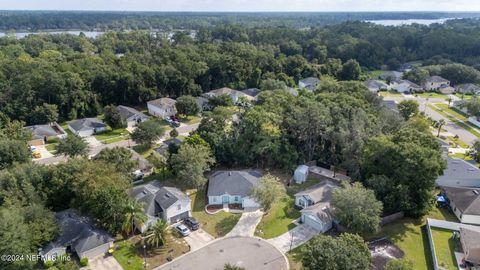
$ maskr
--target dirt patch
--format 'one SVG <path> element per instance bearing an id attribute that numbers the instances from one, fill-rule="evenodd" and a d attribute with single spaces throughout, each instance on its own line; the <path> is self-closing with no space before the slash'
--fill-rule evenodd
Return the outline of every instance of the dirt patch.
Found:
<path id="1" fill-rule="evenodd" d="M 390 241 L 391 240 L 385 239 L 378 239 L 380 240 L 375 240 L 369 243 L 368 246 L 370 250 L 372 257 L 372 261 L 371 270 L 384 270 L 386 265 L 388 261 L 395 259 L 399 259 L 404 257 L 404 252 Z"/>

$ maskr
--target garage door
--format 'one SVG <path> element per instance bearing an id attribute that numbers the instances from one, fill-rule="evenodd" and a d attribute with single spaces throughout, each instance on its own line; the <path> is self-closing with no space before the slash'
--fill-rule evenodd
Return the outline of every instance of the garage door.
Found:
<path id="1" fill-rule="evenodd" d="M 188 217 L 189 217 L 189 213 L 188 211 L 184 211 L 186 212 L 181 213 L 170 218 L 170 223 L 175 223 L 179 221 Z"/>
<path id="2" fill-rule="evenodd" d="M 253 208 L 260 207 L 260 205 L 253 199 L 248 197 L 244 197 L 246 198 L 243 198 L 242 203 L 242 207 L 245 208 Z"/>
<path id="3" fill-rule="evenodd" d="M 313 216 L 309 215 L 304 215 L 304 220 L 306 225 L 308 225 L 313 228 L 321 232 L 323 232 L 323 224 L 321 223 L 316 219 Z"/>

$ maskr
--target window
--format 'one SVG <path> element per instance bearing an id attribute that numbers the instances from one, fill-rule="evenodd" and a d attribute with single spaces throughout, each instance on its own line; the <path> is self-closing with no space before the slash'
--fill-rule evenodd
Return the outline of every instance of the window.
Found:
<path id="1" fill-rule="evenodd" d="M 215 197 L 213 197 L 213 202 L 217 202 L 217 198 Z"/>
<path id="2" fill-rule="evenodd" d="M 235 201 L 238 202 L 239 200 L 239 196 L 235 196 Z"/>
<path id="3" fill-rule="evenodd" d="M 177 210 L 181 210 L 181 204 L 180 204 L 178 205 L 177 206 Z"/>

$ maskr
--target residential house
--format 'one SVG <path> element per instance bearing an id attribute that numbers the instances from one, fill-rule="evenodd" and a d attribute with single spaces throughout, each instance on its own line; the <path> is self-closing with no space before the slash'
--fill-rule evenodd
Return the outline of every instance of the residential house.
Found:
<path id="1" fill-rule="evenodd" d="M 261 90 L 257 88 L 250 88 L 246 89 L 241 91 L 241 92 L 253 98 L 254 99 L 256 99 L 259 94 L 261 93 Z"/>
<path id="2" fill-rule="evenodd" d="M 63 128 L 55 122 L 54 123 L 42 125 L 36 125 L 28 126 L 24 127 L 31 132 L 32 136 L 31 140 L 27 142 L 29 145 L 34 146 L 42 145 L 46 144 L 49 139 L 56 138 L 62 139 L 67 137 L 67 134 Z"/>
<path id="3" fill-rule="evenodd" d="M 478 266 L 480 265 L 480 230 L 474 230 L 467 228 L 460 228 L 460 241 L 461 243 L 465 261 Z"/>
<path id="4" fill-rule="evenodd" d="M 372 79 L 365 81 L 364 84 L 369 90 L 373 92 L 377 92 L 383 90 L 387 90 L 391 87 L 385 83 L 379 80 L 375 80 Z"/>
<path id="5" fill-rule="evenodd" d="M 40 250 L 40 255 L 50 258 L 64 255 L 68 252 L 76 253 L 79 258 L 85 258 L 92 259 L 96 257 L 105 255 L 113 246 L 114 239 L 103 230 L 94 228 L 90 219 L 78 215 L 71 209 L 56 213 L 56 218 L 61 230 L 60 234 L 55 241 L 52 242 Z"/>
<path id="6" fill-rule="evenodd" d="M 452 210 L 457 217 L 462 223 L 480 225 L 480 188 L 451 187 L 442 186 L 441 188 L 443 194 L 446 198 Z"/>
<path id="7" fill-rule="evenodd" d="M 177 114 L 177 110 L 175 105 L 176 101 L 170 98 L 159 98 L 159 99 L 148 101 L 147 104 L 149 114 L 158 117 L 162 119 L 166 119 Z"/>
<path id="8" fill-rule="evenodd" d="M 208 92 L 203 94 L 203 96 L 207 98 L 207 99 L 211 97 L 218 96 L 226 95 L 230 97 L 234 103 L 237 103 L 241 97 L 245 98 L 250 101 L 254 99 L 253 97 L 242 92 L 237 90 L 232 89 L 227 87 L 223 87 L 223 88 L 212 90 Z"/>
<path id="9" fill-rule="evenodd" d="M 436 186 L 458 187 L 480 188 L 480 169 L 476 167 L 470 163 L 462 159 L 457 159 L 448 157 L 447 160 L 447 168 L 444 170 L 443 175 L 439 176 L 436 180 Z"/>
<path id="10" fill-rule="evenodd" d="M 295 194 L 295 205 L 301 209 L 301 222 L 306 224 L 322 233 L 327 231 L 332 228 L 334 218 L 333 218 L 330 207 L 333 191 L 341 186 L 337 181 L 323 180 L 323 181 L 305 190 Z"/>
<path id="11" fill-rule="evenodd" d="M 127 126 L 130 127 L 134 127 L 138 125 L 140 123 L 145 121 L 149 119 L 149 117 L 143 113 L 133 108 L 121 105 L 120 104 L 117 108 L 122 118 L 127 122 Z"/>
<path id="12" fill-rule="evenodd" d="M 463 94 L 470 95 L 478 95 L 480 92 L 480 87 L 474 84 L 468 83 L 466 84 L 461 84 L 456 86 L 455 88 L 456 92 Z"/>
<path id="13" fill-rule="evenodd" d="M 320 79 L 319 79 L 315 77 L 307 77 L 309 78 L 305 78 L 299 81 L 299 88 L 302 89 L 306 89 L 311 91 L 315 91 L 320 83 L 321 82 Z"/>
<path id="14" fill-rule="evenodd" d="M 403 72 L 395 71 L 387 71 L 385 72 L 379 76 L 378 75 L 378 79 L 386 81 L 401 80 L 403 76 Z"/>
<path id="15" fill-rule="evenodd" d="M 400 93 L 411 93 L 420 91 L 424 90 L 420 86 L 408 80 L 404 80 L 398 79 L 397 80 L 393 80 L 391 84 L 391 89 L 392 89 Z"/>
<path id="16" fill-rule="evenodd" d="M 455 88 L 451 87 L 453 86 L 447 85 L 443 85 L 439 87 L 438 92 L 443 93 L 441 94 L 449 95 L 454 93 L 455 92 Z"/>
<path id="17" fill-rule="evenodd" d="M 129 191 L 129 196 L 143 205 L 145 213 L 149 219 L 143 224 L 135 224 L 137 230 L 143 233 L 153 226 L 159 219 L 164 219 L 167 223 L 172 224 L 191 216 L 191 200 L 185 193 L 174 187 L 166 187 L 156 180 L 147 184 L 135 187 Z"/>
<path id="18" fill-rule="evenodd" d="M 102 121 L 96 118 L 82 118 L 84 119 L 75 120 L 68 122 L 68 127 L 72 133 L 73 133 L 81 137 L 86 137 L 91 136 L 95 134 L 100 133 L 107 131 L 107 125 Z"/>
<path id="19" fill-rule="evenodd" d="M 183 142 L 183 141 L 177 138 L 173 138 L 163 141 L 162 143 L 159 147 L 154 149 L 156 152 L 164 156 L 167 156 L 168 153 L 171 146 L 171 145 L 175 145 L 176 147 L 180 147 L 180 146 Z"/>
<path id="20" fill-rule="evenodd" d="M 201 111 L 206 110 L 210 110 L 211 108 L 210 104 L 208 102 L 208 98 L 207 98 L 203 96 L 199 96 L 198 98 L 197 96 L 197 104 Z"/>
<path id="21" fill-rule="evenodd" d="M 215 171 L 209 178 L 207 195 L 208 197 L 208 204 L 214 205 L 231 204 L 241 204 L 243 208 L 254 208 L 260 206 L 250 195 L 253 186 L 257 184 L 262 176 L 261 172 L 254 170 L 245 170 L 241 171 Z"/>
<path id="22" fill-rule="evenodd" d="M 439 76 L 429 76 L 425 81 L 423 85 L 426 91 L 439 91 L 442 86 L 450 86 L 450 81 Z"/>

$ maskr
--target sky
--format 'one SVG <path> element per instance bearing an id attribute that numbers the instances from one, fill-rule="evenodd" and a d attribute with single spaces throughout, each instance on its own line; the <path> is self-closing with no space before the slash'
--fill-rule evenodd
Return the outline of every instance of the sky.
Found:
<path id="1" fill-rule="evenodd" d="M 480 0 L 0 0 L 0 10 L 104 10 L 127 11 L 234 11 L 241 12 L 264 11 L 480 11 Z"/>

